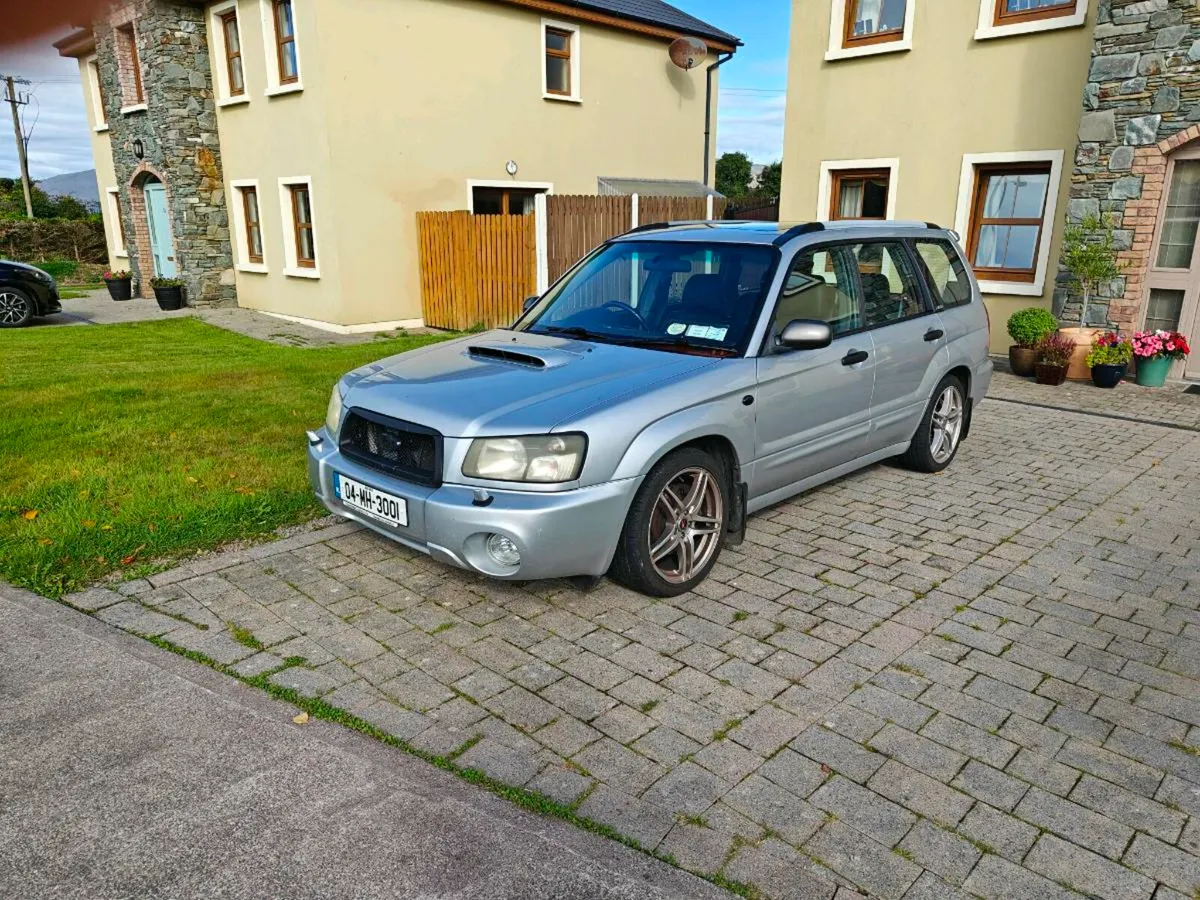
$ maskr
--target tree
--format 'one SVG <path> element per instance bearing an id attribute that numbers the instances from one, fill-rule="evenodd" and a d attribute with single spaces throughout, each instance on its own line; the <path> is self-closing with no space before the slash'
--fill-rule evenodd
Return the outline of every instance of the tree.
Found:
<path id="1" fill-rule="evenodd" d="M 1097 289 L 1119 277 L 1124 267 L 1117 262 L 1114 246 L 1114 227 L 1112 218 L 1106 214 L 1102 216 L 1088 215 L 1081 222 L 1068 225 L 1064 232 L 1061 260 L 1071 277 L 1072 281 L 1081 291 L 1082 299 L 1080 318 L 1080 327 L 1087 327 L 1087 317 L 1090 300 L 1095 296 Z"/>
<path id="2" fill-rule="evenodd" d="M 765 165 L 759 177 L 757 191 L 765 197 L 776 199 L 781 196 L 782 168 L 782 162 L 779 161 Z"/>
<path id="3" fill-rule="evenodd" d="M 90 218 L 96 212 L 85 203 L 71 196 L 49 196 L 35 184 L 31 187 L 31 197 L 35 219 L 64 219 L 77 220 Z M 25 210 L 22 186 L 19 179 L 0 178 L 0 220 L 25 218 Z"/>
<path id="4" fill-rule="evenodd" d="M 739 152 L 724 153 L 717 161 L 715 169 L 716 183 L 716 190 L 729 198 L 744 196 L 748 191 L 751 178 L 752 164 L 750 159 L 745 153 Z"/>

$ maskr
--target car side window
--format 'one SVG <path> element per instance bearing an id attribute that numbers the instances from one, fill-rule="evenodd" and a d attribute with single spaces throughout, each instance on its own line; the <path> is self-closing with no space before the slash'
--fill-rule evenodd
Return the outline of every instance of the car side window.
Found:
<path id="1" fill-rule="evenodd" d="M 925 314 L 927 310 L 919 286 L 919 281 L 902 243 L 881 241 L 863 243 L 852 247 L 863 295 L 865 325 L 869 328 L 881 327 Z"/>
<path id="2" fill-rule="evenodd" d="M 917 240 L 914 245 L 934 300 L 939 308 L 949 308 L 969 304 L 972 297 L 970 282 L 964 265 L 959 255 L 947 240 Z"/>
<path id="3" fill-rule="evenodd" d="M 844 245 L 811 247 L 801 251 L 793 260 L 786 277 L 774 318 L 772 334 L 777 335 L 792 321 L 798 319 L 820 320 L 829 323 L 835 337 L 858 329 L 862 326 L 860 294 L 856 270 L 848 248 Z"/>

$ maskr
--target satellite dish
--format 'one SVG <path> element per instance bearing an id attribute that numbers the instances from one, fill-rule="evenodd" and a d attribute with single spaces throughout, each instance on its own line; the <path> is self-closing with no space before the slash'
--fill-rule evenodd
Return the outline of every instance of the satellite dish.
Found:
<path id="1" fill-rule="evenodd" d="M 688 37 L 680 37 L 672 42 L 669 47 L 669 55 L 673 64 L 682 69 L 689 70 L 698 66 L 706 59 L 708 52 L 707 45 L 699 39 Z"/>

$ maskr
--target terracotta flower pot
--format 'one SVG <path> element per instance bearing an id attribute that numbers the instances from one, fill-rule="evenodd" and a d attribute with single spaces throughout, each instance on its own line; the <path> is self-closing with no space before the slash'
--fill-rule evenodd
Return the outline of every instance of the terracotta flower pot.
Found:
<path id="1" fill-rule="evenodd" d="M 1086 364 L 1086 358 L 1090 350 L 1094 338 L 1103 333 L 1106 329 L 1098 328 L 1092 328 L 1070 327 L 1071 328 L 1060 328 L 1058 333 L 1075 342 L 1076 346 L 1066 371 L 1066 378 L 1073 381 L 1091 381 L 1090 369 Z"/>
<path id="2" fill-rule="evenodd" d="M 1013 374 L 1024 377 L 1028 377 L 1034 375 L 1036 359 L 1036 349 L 1013 345 L 1009 349 L 1009 361 Z"/>
<path id="3" fill-rule="evenodd" d="M 1039 363 L 1035 367 L 1035 372 L 1036 382 L 1043 385 L 1056 386 L 1063 384 L 1067 377 L 1068 367 L 1049 364 Z"/>

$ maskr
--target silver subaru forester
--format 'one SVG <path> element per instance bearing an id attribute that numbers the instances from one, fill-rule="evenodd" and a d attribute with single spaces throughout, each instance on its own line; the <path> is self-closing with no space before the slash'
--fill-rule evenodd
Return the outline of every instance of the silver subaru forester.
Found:
<path id="1" fill-rule="evenodd" d="M 975 280 L 953 233 L 920 222 L 816 222 L 789 228 L 763 223 L 702 223 L 645 226 L 601 245 L 537 299 L 512 327 L 431 345 L 362 367 L 344 376 L 332 391 L 325 428 L 309 433 L 308 470 L 315 493 L 329 510 L 447 563 L 496 578 L 524 580 L 610 574 L 633 589 L 661 597 L 687 592 L 707 576 L 724 545 L 741 541 L 749 514 L 859 468 L 891 458 L 924 473 L 949 466 L 990 383 L 989 321 Z"/>

